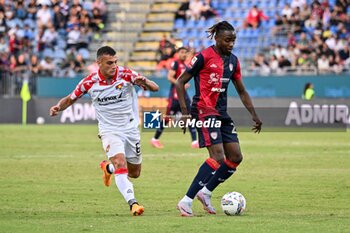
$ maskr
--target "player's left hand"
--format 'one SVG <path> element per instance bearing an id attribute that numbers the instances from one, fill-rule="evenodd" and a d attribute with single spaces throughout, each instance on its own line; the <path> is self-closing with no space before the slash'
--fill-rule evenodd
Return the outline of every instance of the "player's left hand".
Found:
<path id="1" fill-rule="evenodd" d="M 134 83 L 139 86 L 145 85 L 147 80 L 146 79 L 144 76 L 137 76 L 136 78 L 135 76 Z"/>
<path id="2" fill-rule="evenodd" d="M 255 125 L 253 125 L 252 131 L 255 133 L 260 133 L 262 126 L 262 122 L 256 114 L 255 116 L 252 117 L 254 118 L 252 118 L 255 123 Z"/>

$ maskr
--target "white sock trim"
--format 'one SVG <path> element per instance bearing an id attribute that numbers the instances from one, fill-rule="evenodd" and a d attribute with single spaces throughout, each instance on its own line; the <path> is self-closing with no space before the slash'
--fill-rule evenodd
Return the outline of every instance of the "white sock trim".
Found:
<path id="1" fill-rule="evenodd" d="M 213 193 L 205 187 L 207 186 L 204 186 L 201 191 L 205 194 L 210 195 Z"/>
<path id="2" fill-rule="evenodd" d="M 192 203 L 193 201 L 194 200 L 186 195 L 180 200 L 184 202 L 188 202 Z"/>

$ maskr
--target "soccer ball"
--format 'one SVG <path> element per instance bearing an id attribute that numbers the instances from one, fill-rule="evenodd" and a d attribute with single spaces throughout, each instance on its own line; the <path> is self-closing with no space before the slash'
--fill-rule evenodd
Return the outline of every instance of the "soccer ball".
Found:
<path id="1" fill-rule="evenodd" d="M 36 123 L 40 125 L 44 124 L 45 123 L 45 119 L 43 117 L 39 116 L 36 120 Z"/>
<path id="2" fill-rule="evenodd" d="M 243 195 L 237 192 L 228 192 L 222 197 L 221 201 L 221 205 L 222 209 L 225 214 L 230 216 L 235 215 L 239 215 L 243 213 L 246 207 L 246 201 Z"/>

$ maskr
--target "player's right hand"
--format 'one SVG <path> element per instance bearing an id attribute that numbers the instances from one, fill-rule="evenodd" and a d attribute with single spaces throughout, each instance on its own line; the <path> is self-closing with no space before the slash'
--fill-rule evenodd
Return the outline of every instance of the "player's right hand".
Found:
<path id="1" fill-rule="evenodd" d="M 60 110 L 60 107 L 57 105 L 53 106 L 50 108 L 50 116 L 54 116 L 57 115 Z"/>

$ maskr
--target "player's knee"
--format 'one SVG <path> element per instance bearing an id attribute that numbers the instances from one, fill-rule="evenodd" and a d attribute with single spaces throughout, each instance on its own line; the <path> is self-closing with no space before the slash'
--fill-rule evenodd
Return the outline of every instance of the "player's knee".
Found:
<path id="1" fill-rule="evenodd" d="M 238 153 L 231 154 L 230 156 L 227 156 L 227 159 L 231 162 L 236 164 L 240 164 L 243 160 L 243 156 L 242 153 L 238 152 Z"/>
<path id="2" fill-rule="evenodd" d="M 128 176 L 131 178 L 138 178 L 139 177 L 141 172 L 139 171 L 141 170 L 136 170 L 134 171 L 129 171 Z"/>
<path id="3" fill-rule="evenodd" d="M 112 157 L 110 159 L 116 169 L 117 168 L 126 167 L 126 162 L 124 157 L 122 156 L 117 156 L 119 155 Z"/>
<path id="4" fill-rule="evenodd" d="M 220 164 L 222 164 L 224 161 L 225 160 L 224 151 L 220 149 L 219 149 L 212 151 L 213 153 L 211 155 L 211 157 L 215 160 Z"/>

